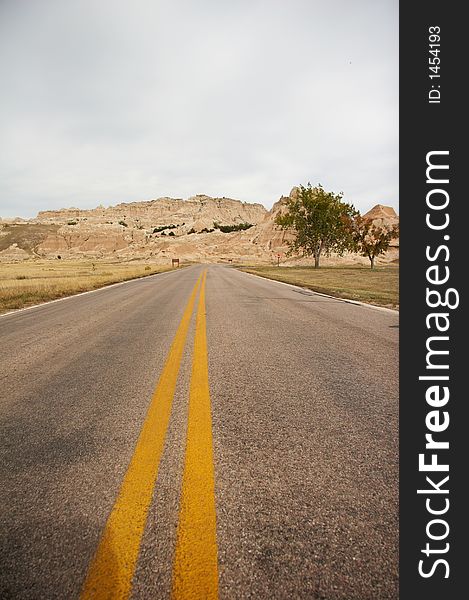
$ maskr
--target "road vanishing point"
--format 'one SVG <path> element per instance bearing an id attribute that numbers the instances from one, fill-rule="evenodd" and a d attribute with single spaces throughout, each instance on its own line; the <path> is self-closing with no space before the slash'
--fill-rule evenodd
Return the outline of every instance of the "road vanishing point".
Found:
<path id="1" fill-rule="evenodd" d="M 195 265 L 20 311 L 0 317 L 1 360 L 0 371 L 0 598 L 34 600 L 267 599 L 379 600 L 398 599 L 398 314 L 325 296 L 240 272 L 223 265 Z"/>

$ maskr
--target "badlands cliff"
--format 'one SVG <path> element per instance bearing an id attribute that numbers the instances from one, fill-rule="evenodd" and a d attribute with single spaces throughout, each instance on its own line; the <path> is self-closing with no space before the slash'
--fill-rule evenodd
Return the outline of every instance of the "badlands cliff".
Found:
<path id="1" fill-rule="evenodd" d="M 33 258 L 82 258 L 127 260 L 143 259 L 158 263 L 167 263 L 173 258 L 209 262 L 238 261 L 256 263 L 276 262 L 279 253 L 284 264 L 310 264 L 310 259 L 286 256 L 291 233 L 282 230 L 275 225 L 275 217 L 283 208 L 286 197 L 281 197 L 268 212 L 262 204 L 251 204 L 227 198 L 213 198 L 203 195 L 197 195 L 186 200 L 165 198 L 142 202 L 124 203 L 106 208 L 101 206 L 90 210 L 73 208 L 39 212 L 36 218 L 29 221 L 0 222 L 0 260 L 23 260 Z M 398 222 L 398 217 L 392 208 L 377 204 L 366 216 L 378 224 Z M 324 264 L 340 261 L 363 263 L 367 260 L 352 254 L 342 259 L 327 258 Z M 395 243 L 383 260 L 388 263 L 399 256 Z M 243 230 L 224 233 L 217 226 L 251 226 Z M 297 193 L 297 188 L 293 188 L 290 195 Z"/>

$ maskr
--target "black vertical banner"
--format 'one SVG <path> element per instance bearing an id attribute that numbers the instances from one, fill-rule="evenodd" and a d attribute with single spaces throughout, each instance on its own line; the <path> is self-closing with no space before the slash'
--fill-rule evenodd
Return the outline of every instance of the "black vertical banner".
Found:
<path id="1" fill-rule="evenodd" d="M 463 382 L 464 373 L 469 371 L 468 355 L 466 348 L 467 327 L 463 325 L 467 303 L 467 250 L 464 243 L 469 237 L 468 195 L 461 185 L 465 176 L 467 111 L 462 108 L 468 77 L 468 69 L 462 58 L 467 55 L 463 3 L 429 1 L 400 4 L 400 200 L 401 246 L 400 463 L 400 600 L 460 598 L 469 576 L 467 561 L 467 518 L 464 514 L 468 503 L 464 490 L 466 480 L 469 433 L 465 410 L 468 399 Z"/>

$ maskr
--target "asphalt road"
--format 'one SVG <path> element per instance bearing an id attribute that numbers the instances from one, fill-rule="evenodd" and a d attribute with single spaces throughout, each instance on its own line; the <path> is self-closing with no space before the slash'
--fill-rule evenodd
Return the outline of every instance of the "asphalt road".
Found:
<path id="1" fill-rule="evenodd" d="M 371 600 L 398 599 L 398 316 L 394 313 L 329 298 L 219 266 L 193 266 L 0 317 L 0 599 L 78 599 L 119 497 L 124 508 L 122 524 L 139 544 L 131 583 L 131 599 L 183 598 Z M 141 533 L 132 521 L 132 503 L 144 505 L 132 495 L 149 472 L 138 453 L 154 440 L 138 442 L 150 406 L 160 401 L 157 393 L 169 394 L 164 372 L 176 369 L 180 367 L 154 488 L 150 494 Z M 187 541 L 177 528 L 197 526 L 197 510 L 213 504 L 216 515 L 215 563 L 210 563 L 210 541 L 194 554 L 218 581 L 218 590 L 184 592 L 175 583 L 175 572 L 195 569 L 179 546 L 198 543 Z M 104 560 L 112 571 L 123 549 L 115 541 L 115 552 L 103 549 Z M 208 384 L 201 401 L 211 403 L 211 417 L 196 397 L 203 386 L 208 354 Z M 186 309 L 192 294 L 205 290 L 206 326 L 200 300 Z M 175 335 L 183 345 L 179 359 L 168 359 Z M 85 597 L 124 597 L 114 587 Z M 200 461 L 204 482 L 191 481 L 191 471 Z M 125 493 L 123 482 L 133 465 L 139 470 Z M 212 443 L 197 449 L 197 430 L 209 441 L 211 428 Z M 189 315 L 187 340 L 181 330 L 185 309 Z M 211 533 L 204 520 L 200 531 Z M 197 280 L 206 268 L 206 282 Z"/>

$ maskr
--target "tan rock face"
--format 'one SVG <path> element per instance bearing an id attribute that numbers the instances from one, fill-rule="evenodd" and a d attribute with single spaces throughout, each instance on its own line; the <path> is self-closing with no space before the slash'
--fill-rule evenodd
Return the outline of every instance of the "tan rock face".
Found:
<path id="1" fill-rule="evenodd" d="M 126 223 L 129 227 L 149 229 L 166 225 L 179 225 L 181 232 L 189 231 L 196 222 L 200 227 L 212 228 L 215 221 L 221 224 L 237 224 L 245 222 L 256 224 L 263 218 L 267 211 L 262 204 L 250 204 L 227 198 L 213 198 L 203 195 L 197 195 L 186 200 L 165 198 L 148 201 L 119 204 L 108 208 L 99 207 L 91 210 L 82 210 L 73 208 L 54 211 L 40 211 L 34 221 L 44 223 L 55 223 L 63 225 L 76 222 L 80 223 L 85 222 L 89 224 L 117 224 L 121 221 Z"/>
<path id="2" fill-rule="evenodd" d="M 221 249 L 225 254 L 236 255 L 236 250 L 228 247 L 227 241 L 236 234 L 224 234 L 219 232 L 188 234 L 192 231 L 213 230 L 215 222 L 221 225 L 234 225 L 244 223 L 256 224 L 268 213 L 262 204 L 250 204 L 227 198 L 214 198 L 204 195 L 196 195 L 187 200 L 164 198 L 150 201 L 119 204 L 108 208 L 100 207 L 90 210 L 72 208 L 55 211 L 41 211 L 33 222 L 57 225 L 58 229 L 37 246 L 37 253 L 45 257 L 59 254 L 64 257 L 73 256 L 114 256 L 119 258 L 150 257 L 154 260 L 166 261 L 170 255 L 179 254 L 188 260 L 211 259 L 216 260 Z"/>
<path id="3" fill-rule="evenodd" d="M 399 218 L 397 214 L 393 208 L 379 204 L 378 204 L 364 214 L 364 218 L 370 219 L 374 221 L 380 219 L 389 223 L 390 224 L 394 224 L 398 222 Z"/>
<path id="4" fill-rule="evenodd" d="M 7 222 L 3 221 L 0 225 L 0 249 L 2 260 L 8 260 L 8 255 L 13 254 L 24 259 L 37 256 L 36 248 L 50 235 L 54 235 L 58 231 L 58 226 L 50 224 L 46 225 L 23 221 Z"/>
<path id="5" fill-rule="evenodd" d="M 264 251 L 269 253 L 273 260 L 278 253 L 285 254 L 288 250 L 288 242 L 294 239 L 293 233 L 282 229 L 275 224 L 275 218 L 285 210 L 285 204 L 288 197 L 282 196 L 273 206 L 271 210 L 266 214 L 264 218 L 256 227 L 251 229 L 251 242 L 260 246 Z M 298 192 L 298 188 L 294 187 L 290 193 L 291 198 L 295 197 Z"/>
<path id="6" fill-rule="evenodd" d="M 66 225 L 59 228 L 57 232 L 48 236 L 37 248 L 37 252 L 41 255 L 47 256 L 58 254 L 71 255 L 88 254 L 105 256 L 114 253 L 119 250 L 126 248 L 137 238 L 141 240 L 144 239 L 144 234 L 139 230 L 132 230 L 128 234 L 123 227 L 105 224 L 94 225 L 85 223 L 76 226 Z"/>
<path id="7" fill-rule="evenodd" d="M 90 210 L 84 210 L 73 208 L 56 211 L 42 211 L 32 221 L 15 225 L 0 225 L 0 251 L 7 256 L 27 257 L 36 256 L 55 258 L 59 255 L 63 258 L 89 257 L 126 260 L 136 258 L 148 259 L 158 263 L 168 263 L 174 256 L 184 260 L 215 262 L 227 260 L 264 263 L 276 263 L 278 253 L 283 264 L 311 264 L 311 258 L 287 257 L 288 241 L 293 239 L 293 233 L 282 229 L 275 225 L 275 217 L 284 210 L 287 197 L 282 196 L 268 212 L 261 204 L 250 204 L 227 198 L 212 198 L 201 194 L 185 200 L 166 198 L 143 202 L 125 203 L 107 208 L 101 207 Z M 384 222 L 398 222 L 398 217 L 392 208 L 378 205 L 365 215 Z M 214 227 L 214 222 L 224 226 L 250 222 L 254 226 L 246 230 L 229 233 L 223 233 Z M 361 257 L 350 255 L 344 259 L 334 261 L 365 262 Z M 292 188 L 290 198 L 298 194 L 298 188 Z M 200 232 L 204 229 L 210 231 L 202 233 L 189 233 L 193 230 Z M 324 264 L 335 260 L 331 258 L 325 260 Z"/>
<path id="8" fill-rule="evenodd" d="M 26 260 L 30 258 L 30 255 L 23 249 L 18 247 L 18 244 L 14 243 L 7 248 L 0 251 L 0 262 L 13 262 Z"/>

